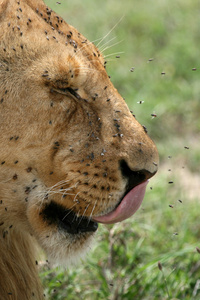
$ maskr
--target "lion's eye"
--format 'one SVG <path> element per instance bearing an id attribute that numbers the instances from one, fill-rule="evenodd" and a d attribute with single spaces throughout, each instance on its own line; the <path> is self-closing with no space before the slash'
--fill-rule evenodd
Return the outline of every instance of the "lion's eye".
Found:
<path id="1" fill-rule="evenodd" d="M 54 91 L 58 91 L 56 92 L 66 95 L 70 94 L 71 95 L 77 99 L 80 99 L 81 98 L 79 94 L 77 93 L 77 89 L 73 89 L 69 87 L 70 88 L 61 89 L 57 89 Z"/>
<path id="2" fill-rule="evenodd" d="M 75 97 L 75 98 L 80 99 L 80 95 L 77 93 L 78 89 L 67 88 L 66 91 L 67 89 L 67 93 L 68 92 Z"/>

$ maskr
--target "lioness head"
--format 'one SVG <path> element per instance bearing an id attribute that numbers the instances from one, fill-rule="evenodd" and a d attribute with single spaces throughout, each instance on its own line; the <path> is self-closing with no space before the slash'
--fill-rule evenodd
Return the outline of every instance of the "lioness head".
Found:
<path id="1" fill-rule="evenodd" d="M 1 130 L 0 143 L 0 169 L 1 229 L 5 230 L 8 226 L 13 225 L 13 230 L 32 233 L 51 258 L 63 261 L 73 261 L 87 249 L 98 226 L 98 222 L 110 224 L 124 220 L 133 214 L 141 204 L 148 179 L 156 173 L 158 161 L 158 154 L 155 146 L 143 128 L 132 115 L 123 99 L 112 84 L 105 70 L 103 57 L 96 47 L 71 26 L 58 16 L 40 0 L 0 0 L 0 125 Z"/>

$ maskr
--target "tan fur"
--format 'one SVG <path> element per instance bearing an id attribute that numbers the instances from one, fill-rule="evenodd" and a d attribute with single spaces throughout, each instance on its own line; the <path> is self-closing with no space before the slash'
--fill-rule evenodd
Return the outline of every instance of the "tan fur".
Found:
<path id="1" fill-rule="evenodd" d="M 104 67 L 104 60 L 97 48 L 47 7 L 41 0 L 0 0 L 0 154 L 0 299 L 43 299 L 42 289 L 38 280 L 34 249 L 35 239 L 46 251 L 52 262 L 56 261 L 68 264 L 75 261 L 87 251 L 93 238 L 94 232 L 84 232 L 72 234 L 60 229 L 52 211 L 50 220 L 44 213 L 51 203 L 58 207 L 72 211 L 78 216 L 87 217 L 89 221 L 94 217 L 110 212 L 119 202 L 125 191 L 127 180 L 122 175 L 119 164 L 123 159 L 132 171 L 147 170 L 150 178 L 157 170 L 158 156 L 156 148 L 141 126 L 130 113 L 127 106 L 110 81 Z M 67 217 L 67 212 L 63 219 Z"/>

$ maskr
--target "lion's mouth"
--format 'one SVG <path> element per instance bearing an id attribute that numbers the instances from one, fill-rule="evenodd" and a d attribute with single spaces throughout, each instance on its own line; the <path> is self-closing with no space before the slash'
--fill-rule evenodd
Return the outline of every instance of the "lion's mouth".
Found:
<path id="1" fill-rule="evenodd" d="M 63 206 L 52 201 L 50 204 L 48 204 L 42 212 L 42 214 L 44 221 L 48 223 L 48 225 L 53 225 L 53 224 L 57 225 L 58 229 L 73 235 L 78 234 L 90 232 L 94 232 L 97 230 L 98 226 L 97 222 L 93 221 L 86 217 L 81 216 L 79 217 L 71 210 L 65 209 Z"/>
<path id="2" fill-rule="evenodd" d="M 90 218 L 83 216 L 77 216 L 76 213 L 71 210 L 65 208 L 61 205 L 56 203 L 53 201 L 48 204 L 41 213 L 44 221 L 48 223 L 48 225 L 57 225 L 58 229 L 73 235 L 78 234 L 90 232 L 95 232 L 98 227 L 98 223 L 111 224 L 123 221 L 133 215 L 139 208 L 141 204 L 144 197 L 146 188 L 148 182 L 147 180 L 132 189 L 124 196 L 113 210 L 107 214 L 95 217 L 91 220 Z"/>
<path id="3" fill-rule="evenodd" d="M 134 214 L 139 208 L 143 200 L 145 193 L 146 187 L 148 183 L 148 179 L 142 183 L 136 186 L 128 192 L 118 204 L 111 212 L 101 216 L 93 217 L 93 220 L 99 222 L 99 223 L 110 224 L 120 222 L 128 218 Z"/>

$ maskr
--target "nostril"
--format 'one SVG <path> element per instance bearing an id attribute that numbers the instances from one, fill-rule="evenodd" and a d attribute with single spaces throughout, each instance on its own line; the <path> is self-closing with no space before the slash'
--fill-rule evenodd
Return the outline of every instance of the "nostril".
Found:
<path id="1" fill-rule="evenodd" d="M 124 177 L 128 180 L 127 187 L 127 192 L 134 188 L 136 186 L 143 182 L 152 177 L 155 173 L 152 174 L 152 173 L 147 170 L 143 169 L 138 171 L 131 170 L 125 160 L 121 160 L 120 163 L 120 169 L 122 173 L 123 177 Z"/>

